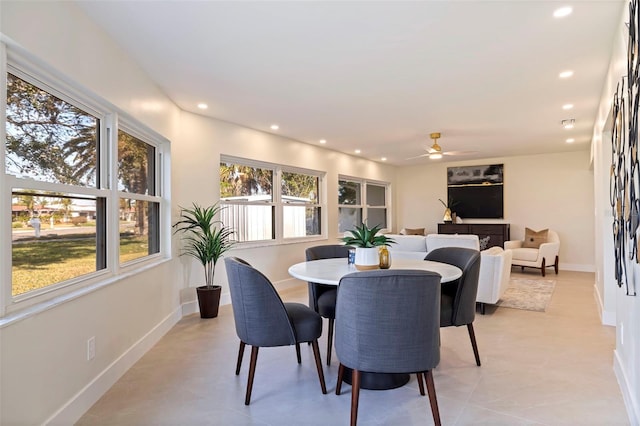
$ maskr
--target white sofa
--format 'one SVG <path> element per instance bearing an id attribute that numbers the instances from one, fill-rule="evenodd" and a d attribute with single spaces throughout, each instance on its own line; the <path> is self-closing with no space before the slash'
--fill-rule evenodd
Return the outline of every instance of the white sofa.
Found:
<path id="1" fill-rule="evenodd" d="M 479 250 L 479 238 L 475 235 L 455 235 L 443 234 L 415 235 L 385 234 L 394 240 L 397 244 L 391 244 L 389 248 L 392 258 L 405 259 L 424 259 L 427 253 L 434 249 L 444 247 L 461 247 Z"/>
<path id="2" fill-rule="evenodd" d="M 485 314 L 485 304 L 495 304 L 503 295 L 509 284 L 511 271 L 512 251 L 508 249 L 504 250 L 500 247 L 495 246 L 481 252 L 481 259 L 478 289 L 476 300 L 481 304 L 481 313 Z"/>
<path id="3" fill-rule="evenodd" d="M 481 303 L 481 313 L 484 313 L 484 304 L 495 304 L 503 294 L 509 284 L 512 254 L 511 250 L 504 250 L 499 247 L 492 247 L 481 252 L 481 259 L 478 288 L 477 302 Z M 437 248 L 446 247 L 461 247 L 479 250 L 479 239 L 477 235 L 440 234 L 416 235 L 385 234 L 395 240 L 397 244 L 390 244 L 389 249 L 392 260 L 396 258 L 401 259 L 424 259 L 428 252 Z"/>

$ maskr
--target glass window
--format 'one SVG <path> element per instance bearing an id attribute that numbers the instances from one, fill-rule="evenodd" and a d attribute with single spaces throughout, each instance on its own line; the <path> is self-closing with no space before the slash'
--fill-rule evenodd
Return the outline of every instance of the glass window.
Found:
<path id="1" fill-rule="evenodd" d="M 388 215 L 387 196 L 388 184 L 384 184 L 347 178 L 340 178 L 338 185 L 338 231 L 341 233 L 351 230 L 362 223 L 366 223 L 369 227 L 378 226 L 382 229 L 388 229 Z"/>
<path id="2" fill-rule="evenodd" d="M 341 234 L 356 227 L 363 221 L 363 207 L 361 202 L 362 198 L 361 189 L 361 183 L 355 181 L 340 179 L 338 183 L 338 202 L 339 206 L 338 229 Z"/>
<path id="3" fill-rule="evenodd" d="M 292 238 L 316 235 L 320 235 L 320 207 L 318 204 L 319 182 L 318 176 L 304 174 L 284 171 L 282 174 L 281 185 L 281 194 L 283 206 L 283 238 Z"/>
<path id="4" fill-rule="evenodd" d="M 363 222 L 362 213 L 362 208 L 357 208 L 339 207 L 339 228 L 339 232 L 342 233 L 353 229 L 359 225 Z"/>
<path id="5" fill-rule="evenodd" d="M 141 258 L 152 254 L 159 253 L 160 249 L 159 240 L 157 236 L 159 235 L 159 203 L 137 200 L 133 199 L 121 198 L 120 203 L 119 217 L 120 249 L 119 254 L 121 263 Z"/>
<path id="6" fill-rule="evenodd" d="M 274 170 L 230 162 L 220 162 L 220 198 L 224 207 L 221 212 L 221 219 L 225 225 L 234 230 L 234 237 L 238 242 L 269 240 L 275 239 L 275 228 L 274 224 L 275 214 L 275 206 L 273 202 L 273 182 Z"/>
<path id="7" fill-rule="evenodd" d="M 60 195 L 21 189 L 12 191 L 12 296 L 16 296 L 79 277 L 105 268 L 105 252 L 98 249 L 98 203 L 95 198 L 73 195 Z M 103 198 L 99 204 L 105 204 Z"/>
<path id="8" fill-rule="evenodd" d="M 118 129 L 118 163 L 117 184 L 119 192 L 119 263 L 124 263 L 158 253 L 160 252 L 159 235 L 159 224 L 160 198 L 156 196 L 156 177 L 157 173 L 156 160 L 157 148 L 126 131 Z"/>
<path id="9" fill-rule="evenodd" d="M 234 238 L 240 242 L 261 241 L 281 241 L 285 239 L 317 236 L 322 234 L 321 218 L 322 206 L 320 192 L 322 178 L 321 173 L 292 170 L 282 166 L 232 158 L 223 156 L 220 165 L 220 182 L 221 202 L 224 207 L 220 216 L 224 224 L 234 230 Z"/>
<path id="10" fill-rule="evenodd" d="M 366 184 L 367 198 L 367 206 L 386 206 L 386 187 L 384 186 L 372 184 Z"/>
<path id="11" fill-rule="evenodd" d="M 386 186 L 370 183 L 366 183 L 367 216 L 367 223 L 370 227 L 378 225 L 382 230 L 387 228 L 387 218 L 386 199 Z"/>
<path id="12" fill-rule="evenodd" d="M 97 186 L 98 166 L 97 155 L 98 151 L 99 119 L 71 104 L 60 99 L 8 72 L 7 79 L 5 165 L 5 172 L 17 177 L 34 179 L 38 181 L 93 187 Z"/>
<path id="13" fill-rule="evenodd" d="M 11 284 L 12 303 L 62 287 L 83 282 L 102 273 L 117 274 L 116 261 L 125 262 L 144 258 L 160 252 L 160 215 L 162 199 L 159 189 L 161 140 L 156 136 L 142 137 L 134 129 L 142 127 L 124 117 L 117 118 L 115 111 L 109 112 L 110 105 L 105 105 L 102 113 L 86 105 L 100 104 L 93 95 L 89 98 L 78 91 L 71 93 L 63 86 L 45 77 L 35 78 L 30 74 L 9 64 L 6 76 L 5 155 L 3 179 L 6 197 L 11 197 L 11 246 L 7 240 L 7 250 L 11 249 Z M 110 238 L 107 217 L 116 217 L 117 209 L 120 224 L 110 229 L 120 237 L 119 244 L 109 244 Z M 114 116 L 125 129 L 119 129 L 107 119 L 109 113 Z M 102 134 L 117 135 L 117 140 L 101 139 Z M 117 153 L 117 160 L 110 158 L 109 152 Z"/>
<path id="14" fill-rule="evenodd" d="M 131 193 L 155 195 L 155 147 L 119 129 L 118 134 L 118 190 Z"/>
<path id="15" fill-rule="evenodd" d="M 339 197 L 338 204 L 341 205 L 361 205 L 361 184 L 357 182 L 344 180 L 339 180 L 338 193 Z"/>

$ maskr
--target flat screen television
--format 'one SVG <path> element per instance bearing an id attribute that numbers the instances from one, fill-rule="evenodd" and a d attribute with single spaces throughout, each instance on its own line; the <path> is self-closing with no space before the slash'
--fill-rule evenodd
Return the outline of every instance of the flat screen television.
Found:
<path id="1" fill-rule="evenodd" d="M 447 168 L 448 203 L 451 210 L 464 219 L 471 218 L 494 219 L 500 219 L 504 217 L 503 202 L 503 164 L 496 164 L 492 165 L 452 167 Z"/>

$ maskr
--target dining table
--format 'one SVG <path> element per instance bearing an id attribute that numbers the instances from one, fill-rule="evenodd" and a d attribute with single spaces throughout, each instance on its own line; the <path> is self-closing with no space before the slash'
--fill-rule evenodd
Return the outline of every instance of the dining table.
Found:
<path id="1" fill-rule="evenodd" d="M 357 268 L 352 264 L 348 264 L 347 258 L 331 258 L 302 262 L 292 265 L 288 270 L 289 274 L 295 278 L 305 281 L 330 285 L 338 285 L 341 278 L 350 273 L 359 272 Z M 458 279 L 462 275 L 462 271 L 455 266 L 439 262 L 425 260 L 411 259 L 394 259 L 389 269 L 393 270 L 400 269 L 406 269 L 423 270 L 435 272 L 441 275 L 441 283 L 449 282 Z"/>
<path id="2" fill-rule="evenodd" d="M 301 262 L 293 265 L 287 270 L 292 277 L 305 281 L 322 284 L 338 286 L 341 278 L 347 274 L 359 272 L 355 265 L 349 264 L 347 258 L 330 258 Z M 415 259 L 393 259 L 389 269 L 394 270 L 406 269 L 432 271 L 441 275 L 441 283 L 453 281 L 461 277 L 462 273 L 461 269 L 455 266 L 439 262 Z M 362 372 L 361 377 L 361 388 L 377 390 L 391 389 L 403 386 L 411 379 L 409 374 Z M 342 380 L 351 384 L 351 369 L 346 368 Z"/>

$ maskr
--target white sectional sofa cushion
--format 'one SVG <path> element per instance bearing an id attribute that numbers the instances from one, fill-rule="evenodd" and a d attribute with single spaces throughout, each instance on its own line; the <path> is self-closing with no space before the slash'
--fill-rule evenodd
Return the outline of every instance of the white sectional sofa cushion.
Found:
<path id="1" fill-rule="evenodd" d="M 426 236 L 410 235 L 388 234 L 386 235 L 391 238 L 397 243 L 389 245 L 389 250 L 393 260 L 394 258 L 403 259 L 417 259 L 421 260 L 424 259 L 427 253 Z"/>
<path id="2" fill-rule="evenodd" d="M 426 236 L 391 234 L 386 235 L 397 242 L 388 246 L 393 260 L 394 258 L 403 259 L 424 259 L 427 253 L 434 249 L 444 247 L 461 247 L 479 250 L 479 238 L 475 235 L 460 235 L 438 234 L 430 234 Z"/>
<path id="3" fill-rule="evenodd" d="M 438 248 L 447 247 L 457 247 L 468 248 L 476 250 L 479 250 L 479 237 L 476 235 L 443 234 L 430 234 L 426 236 L 426 243 L 428 251 L 431 251 Z"/>
<path id="4" fill-rule="evenodd" d="M 501 298 L 509 284 L 511 270 L 512 252 L 510 249 L 505 250 L 496 246 L 485 250 L 481 252 L 481 261 L 477 296 L 476 301 L 485 304 L 495 304 Z M 481 312 L 484 313 L 484 306 L 481 306 Z"/>

